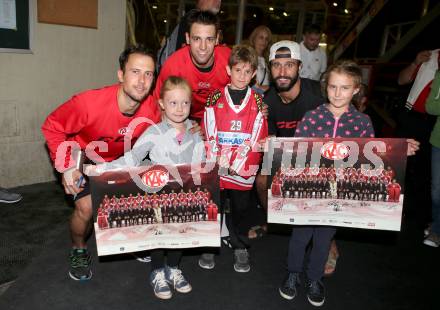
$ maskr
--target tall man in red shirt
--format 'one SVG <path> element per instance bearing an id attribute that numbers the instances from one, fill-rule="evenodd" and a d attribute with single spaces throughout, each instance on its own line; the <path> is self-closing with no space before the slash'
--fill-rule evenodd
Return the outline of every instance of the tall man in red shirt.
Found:
<path id="1" fill-rule="evenodd" d="M 62 149 L 64 143 L 76 144 L 81 150 L 90 149 L 94 151 L 94 155 L 87 154 L 88 158 L 96 162 L 113 160 L 121 156 L 124 152 L 124 141 L 125 135 L 132 136 L 132 144 L 149 125 L 160 121 L 160 112 L 152 96 L 148 96 L 154 77 L 155 64 L 152 55 L 142 46 L 127 48 L 119 57 L 120 68 L 117 73 L 119 83 L 102 88 L 86 91 L 74 96 L 59 107 L 48 116 L 42 127 L 42 132 L 46 139 L 51 158 L 54 162 L 57 170 L 62 173 L 62 182 L 66 193 L 74 196 L 75 207 L 70 222 L 72 245 L 69 275 L 73 280 L 88 280 L 92 277 L 91 266 L 91 257 L 87 250 L 86 238 L 90 230 L 92 215 L 92 202 L 88 184 L 79 170 L 71 165 L 65 166 L 65 151 L 62 156 L 56 154 Z M 137 117 L 147 118 L 152 122 L 144 122 L 135 127 L 128 125 Z M 106 147 L 97 147 L 98 143 L 106 144 Z M 91 148 L 89 144 L 94 141 L 95 145 Z"/>
<path id="2" fill-rule="evenodd" d="M 167 60 L 163 66 L 158 77 L 153 95 L 157 101 L 159 98 L 160 90 L 164 81 L 171 75 L 182 77 L 188 81 L 193 91 L 193 99 L 190 118 L 200 121 L 203 116 L 206 101 L 209 94 L 215 90 L 223 88 L 230 81 L 226 71 L 231 50 L 227 46 L 218 46 L 219 38 L 219 21 L 217 16 L 212 13 L 207 11 L 194 10 L 189 13 L 187 18 L 188 28 L 186 35 L 186 41 L 188 45 L 173 53 Z"/>

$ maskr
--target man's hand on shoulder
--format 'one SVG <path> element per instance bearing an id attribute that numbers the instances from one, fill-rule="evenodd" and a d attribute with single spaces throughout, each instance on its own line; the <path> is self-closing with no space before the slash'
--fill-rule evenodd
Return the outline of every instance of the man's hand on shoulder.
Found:
<path id="1" fill-rule="evenodd" d="M 200 136 L 202 140 L 206 140 L 206 138 L 204 132 L 203 132 L 201 127 L 197 121 L 193 120 L 192 121 L 192 128 L 190 129 L 190 133 L 193 134 L 194 134 L 198 133 Z"/>

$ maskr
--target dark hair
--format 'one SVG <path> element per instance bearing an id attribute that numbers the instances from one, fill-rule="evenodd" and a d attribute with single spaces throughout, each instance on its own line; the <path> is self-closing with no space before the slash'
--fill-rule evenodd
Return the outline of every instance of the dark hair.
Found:
<path id="1" fill-rule="evenodd" d="M 120 71 L 121 69 L 124 73 L 125 71 L 125 66 L 128 61 L 130 55 L 133 54 L 138 54 L 148 56 L 152 58 L 154 62 L 155 61 L 155 57 L 153 53 L 143 45 L 142 44 L 138 44 L 136 45 L 127 47 L 120 55 L 119 58 Z"/>
<path id="2" fill-rule="evenodd" d="M 247 63 L 249 63 L 254 71 L 257 69 L 258 65 L 258 57 L 256 51 L 251 46 L 245 45 L 238 45 L 234 46 L 231 52 L 229 59 L 228 64 L 230 68 L 240 62 Z"/>
<path id="3" fill-rule="evenodd" d="M 187 23 L 187 27 L 186 31 L 189 33 L 192 26 L 195 23 L 206 25 L 214 25 L 216 30 L 216 34 L 218 32 L 220 28 L 220 24 L 218 16 L 208 11 L 203 11 L 195 9 L 189 12 L 186 19 Z"/>
<path id="4" fill-rule="evenodd" d="M 321 34 L 322 30 L 320 26 L 316 24 L 312 24 L 308 26 L 307 26 L 304 31 L 304 34 L 312 34 L 310 33 L 317 34 Z"/>
<path id="5" fill-rule="evenodd" d="M 361 88 L 362 80 L 362 70 L 356 62 L 349 60 L 342 60 L 335 63 L 328 68 L 321 78 L 321 87 L 323 95 L 327 98 L 327 91 L 328 81 L 329 77 L 332 72 L 341 73 L 345 74 L 353 78 L 354 83 L 356 87 Z M 353 103 L 357 103 L 361 95 L 362 95 L 360 90 L 358 93 L 353 96 Z"/>

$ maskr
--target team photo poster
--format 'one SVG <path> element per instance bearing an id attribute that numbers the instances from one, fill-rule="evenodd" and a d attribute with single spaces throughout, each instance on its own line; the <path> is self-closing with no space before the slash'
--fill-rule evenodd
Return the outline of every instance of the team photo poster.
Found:
<path id="1" fill-rule="evenodd" d="M 90 177 L 90 185 L 96 220 L 94 224 L 98 255 L 101 256 L 162 248 L 220 247 L 220 223 L 218 214 L 219 198 L 219 185 L 218 170 L 216 166 L 208 172 L 185 165 L 166 166 L 158 165 L 120 170 L 109 171 L 97 176 Z"/>
<path id="2" fill-rule="evenodd" d="M 385 230 L 400 231 L 404 191 L 404 184 L 406 163 L 407 143 L 405 139 L 335 138 L 270 138 L 268 145 L 268 150 L 265 154 L 264 169 L 269 174 L 268 191 L 268 222 L 295 225 L 323 225 Z"/>

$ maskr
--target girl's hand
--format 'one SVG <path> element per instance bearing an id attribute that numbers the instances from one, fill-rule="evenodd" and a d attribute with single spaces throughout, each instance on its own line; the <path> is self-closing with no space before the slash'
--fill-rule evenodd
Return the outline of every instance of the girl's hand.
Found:
<path id="1" fill-rule="evenodd" d="M 96 165 L 89 164 L 84 166 L 84 174 L 88 176 L 97 176 L 101 174 L 103 172 L 100 172 L 97 165 Z"/>
<path id="2" fill-rule="evenodd" d="M 407 152 L 407 156 L 411 156 L 415 155 L 418 150 L 419 150 L 420 146 L 420 142 L 417 141 L 413 139 L 407 139 L 408 147 Z"/>

